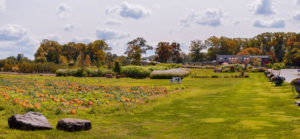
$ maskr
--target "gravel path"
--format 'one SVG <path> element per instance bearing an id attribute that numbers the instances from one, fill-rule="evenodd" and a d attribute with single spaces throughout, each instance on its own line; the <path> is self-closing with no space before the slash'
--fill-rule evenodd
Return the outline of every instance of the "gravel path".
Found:
<path id="1" fill-rule="evenodd" d="M 273 70 L 272 72 L 276 75 L 279 75 L 279 73 L 281 77 L 282 76 L 286 78 L 286 82 L 290 82 L 289 83 L 294 79 L 296 78 L 300 78 L 300 76 L 298 74 L 298 69 L 284 69 L 280 70 L 276 70 L 278 71 Z"/>

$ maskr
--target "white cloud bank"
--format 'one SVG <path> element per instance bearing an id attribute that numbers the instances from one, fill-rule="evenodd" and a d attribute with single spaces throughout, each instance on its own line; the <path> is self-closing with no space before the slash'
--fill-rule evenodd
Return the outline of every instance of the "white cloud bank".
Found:
<path id="1" fill-rule="evenodd" d="M 298 11 L 298 13 L 297 11 L 293 17 L 294 20 L 300 21 L 300 11 Z"/>
<path id="2" fill-rule="evenodd" d="M 57 13 L 59 17 L 63 19 L 69 17 L 71 14 L 71 7 L 68 5 L 64 3 L 62 3 L 55 9 L 57 9 Z"/>
<path id="3" fill-rule="evenodd" d="M 98 29 L 97 28 L 96 33 L 98 39 L 110 40 L 114 40 L 126 38 L 130 36 L 130 34 L 128 33 L 123 32 L 107 28 L 100 28 L 102 29 Z"/>
<path id="4" fill-rule="evenodd" d="M 183 26 L 189 26 L 193 23 L 195 23 L 199 25 L 202 25 L 216 27 L 221 25 L 222 23 L 222 21 L 221 21 L 224 16 L 222 9 L 208 9 L 202 12 L 199 12 L 192 10 L 187 17 L 180 21 Z"/>
<path id="5" fill-rule="evenodd" d="M 256 2 L 251 5 L 250 6 L 251 11 L 255 11 L 253 12 L 257 15 L 263 15 L 267 16 L 270 15 L 275 14 L 275 11 L 272 4 L 273 3 L 272 0 L 257 0 Z"/>
<path id="6" fill-rule="evenodd" d="M 76 27 L 72 24 L 68 24 L 64 26 L 64 31 L 70 32 L 74 30 L 75 28 Z"/>
<path id="7" fill-rule="evenodd" d="M 285 21 L 281 19 L 279 19 L 277 20 L 268 21 L 256 20 L 253 25 L 253 26 L 259 28 L 285 28 Z"/>
<path id="8" fill-rule="evenodd" d="M 139 19 L 149 16 L 151 14 L 151 10 L 140 5 L 128 3 L 129 2 L 124 1 L 119 5 L 114 6 L 107 9 L 106 10 L 106 14 L 109 15 L 118 15 L 124 18 L 128 18 Z"/>
<path id="9" fill-rule="evenodd" d="M 13 24 L 8 24 L 8 25 L 1 27 L 0 28 L 0 53 L 0 58 L 4 58 L 10 56 L 16 55 L 18 53 L 22 53 L 31 58 L 33 58 L 33 55 L 35 51 L 38 46 L 38 41 L 29 35 L 28 31 L 29 30 L 19 25 Z"/>

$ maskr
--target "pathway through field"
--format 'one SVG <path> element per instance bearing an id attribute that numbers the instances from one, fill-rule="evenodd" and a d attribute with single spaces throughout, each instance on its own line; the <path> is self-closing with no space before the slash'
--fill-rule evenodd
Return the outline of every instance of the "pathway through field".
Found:
<path id="1" fill-rule="evenodd" d="M 189 79 L 184 82 L 191 88 L 189 96 L 175 99 L 171 103 L 159 105 L 143 112 L 119 117 L 117 115 L 114 119 L 118 119 L 115 124 L 116 127 L 111 134 L 117 133 L 119 137 L 154 137 L 159 138 L 164 137 L 168 138 L 173 137 L 183 138 L 187 137 L 204 138 L 278 138 L 282 137 L 289 138 L 299 138 L 300 132 L 300 109 L 294 105 L 293 95 L 291 91 L 290 87 L 287 83 L 282 87 L 276 87 L 271 83 L 261 74 L 257 74 L 248 79 L 200 79 L 196 80 Z"/>

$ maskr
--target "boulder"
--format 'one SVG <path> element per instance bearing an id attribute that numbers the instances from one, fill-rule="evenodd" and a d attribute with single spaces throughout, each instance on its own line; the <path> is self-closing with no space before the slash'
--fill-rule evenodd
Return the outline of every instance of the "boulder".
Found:
<path id="1" fill-rule="evenodd" d="M 40 113 L 36 112 L 27 112 L 27 113 L 23 115 L 19 114 L 14 115 L 9 118 L 8 120 L 9 128 L 23 130 L 48 130 L 52 129 L 52 127 L 49 123 L 46 117 Z"/>
<path id="2" fill-rule="evenodd" d="M 88 120 L 74 119 L 68 118 L 63 119 L 59 120 L 56 128 L 60 130 L 68 131 L 70 132 L 79 131 L 83 131 L 90 130 L 91 128 L 91 122 Z"/>

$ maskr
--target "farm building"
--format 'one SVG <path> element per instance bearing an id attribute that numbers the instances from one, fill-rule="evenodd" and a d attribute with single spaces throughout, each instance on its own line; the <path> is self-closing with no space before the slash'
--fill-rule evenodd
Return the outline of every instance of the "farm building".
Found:
<path id="1" fill-rule="evenodd" d="M 247 63 L 245 64 L 251 63 L 252 59 L 257 58 L 261 59 L 261 65 L 264 65 L 269 63 L 270 62 L 269 60 L 269 56 L 258 56 L 242 55 L 217 55 L 217 56 L 216 60 L 218 64 L 221 64 L 225 62 L 230 64 Z"/>

